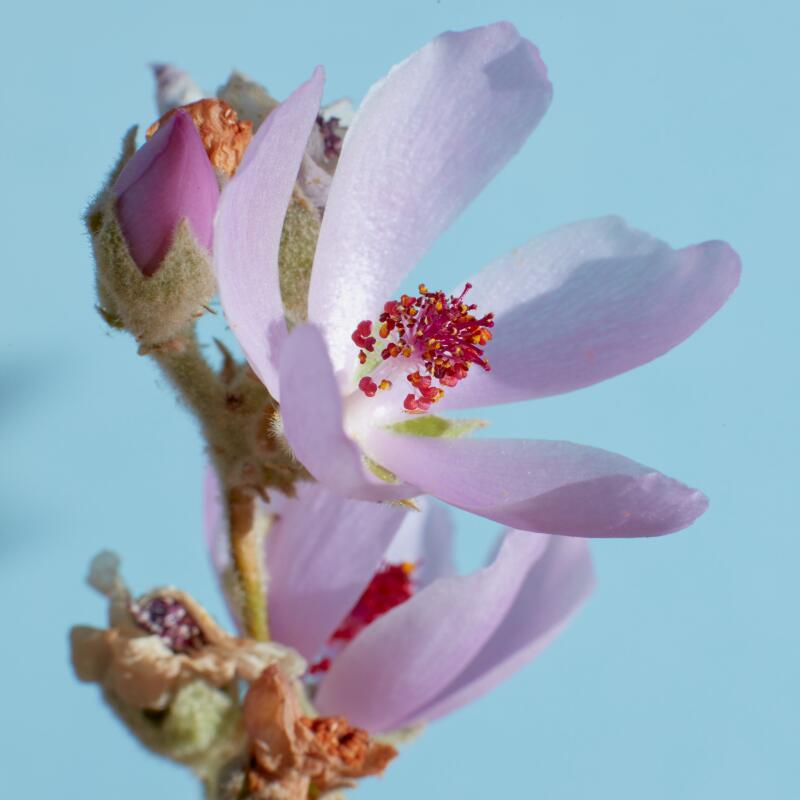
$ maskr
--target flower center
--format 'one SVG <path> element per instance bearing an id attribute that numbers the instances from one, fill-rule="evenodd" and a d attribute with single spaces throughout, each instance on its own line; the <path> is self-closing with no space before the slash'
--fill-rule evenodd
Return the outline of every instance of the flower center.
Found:
<path id="1" fill-rule="evenodd" d="M 386 342 L 380 351 L 382 361 L 401 358 L 412 359 L 416 368 L 405 377 L 414 389 L 404 399 L 404 409 L 409 412 L 425 412 L 445 395 L 444 387 L 452 388 L 467 376 L 470 366 L 475 363 L 487 371 L 491 368 L 484 356 L 484 346 L 493 338 L 489 329 L 494 325 L 492 312 L 476 318 L 477 305 L 464 303 L 464 297 L 472 286 L 468 282 L 461 294 L 448 296 L 442 291 L 430 292 L 424 284 L 419 284 L 419 296 L 402 295 L 400 300 L 386 302 L 376 335 Z M 378 344 L 371 321 L 365 320 L 359 323 L 351 338 L 359 350 L 359 361 L 363 366 Z M 368 397 L 374 397 L 377 391 L 391 388 L 392 382 L 384 378 L 378 383 L 368 374 L 360 379 L 358 387 Z"/>
<path id="2" fill-rule="evenodd" d="M 330 638 L 329 644 L 336 647 L 351 641 L 362 631 L 379 617 L 410 599 L 413 595 L 415 587 L 412 576 L 416 566 L 409 561 L 396 564 L 384 563 L 375 574 L 357 602 Z M 326 656 L 310 666 L 309 673 L 312 675 L 326 672 L 330 667 L 332 662 L 330 657 Z"/>
<path id="3" fill-rule="evenodd" d="M 160 595 L 149 599 L 143 604 L 131 603 L 131 613 L 138 625 L 150 633 L 158 636 L 174 652 L 179 653 L 199 649 L 208 642 L 195 618 L 180 601 L 170 595 Z"/>

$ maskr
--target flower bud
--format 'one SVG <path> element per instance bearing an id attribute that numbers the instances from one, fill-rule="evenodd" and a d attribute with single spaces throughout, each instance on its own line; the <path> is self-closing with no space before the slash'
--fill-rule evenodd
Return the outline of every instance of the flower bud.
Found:
<path id="1" fill-rule="evenodd" d="M 267 117 L 279 104 L 277 100 L 271 97 L 264 87 L 242 74 L 234 71 L 229 78 L 225 85 L 219 88 L 217 95 L 220 99 L 228 103 L 236 112 L 240 119 L 252 121 L 253 129 L 256 132 Z"/>
<path id="2" fill-rule="evenodd" d="M 194 102 L 203 98 L 203 93 L 188 73 L 170 64 L 159 63 L 151 65 L 156 81 L 156 101 L 159 114 L 163 115 L 174 108 Z"/>
<path id="3" fill-rule="evenodd" d="M 112 188 L 119 222 L 134 261 L 144 275 L 151 276 L 158 270 L 170 246 L 178 224 L 183 219 L 187 220 L 198 243 L 210 251 L 212 241 L 213 219 L 219 196 L 219 186 L 214 172 L 190 115 L 179 108 L 144 146 L 140 148 L 125 166 Z"/>
<path id="4" fill-rule="evenodd" d="M 178 347 L 179 338 L 206 309 L 216 291 L 210 251 L 214 217 L 219 196 L 219 181 L 190 115 L 178 109 L 139 150 L 135 149 L 135 128 L 126 137 L 120 161 L 85 215 L 97 266 L 98 311 L 111 326 L 128 330 L 140 343 L 140 352 Z"/>

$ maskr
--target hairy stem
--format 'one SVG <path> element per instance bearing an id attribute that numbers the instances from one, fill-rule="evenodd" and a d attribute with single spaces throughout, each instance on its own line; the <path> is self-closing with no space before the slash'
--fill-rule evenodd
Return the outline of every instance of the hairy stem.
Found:
<path id="1" fill-rule="evenodd" d="M 219 476 L 225 488 L 230 551 L 237 580 L 244 629 L 247 635 L 257 640 L 266 641 L 269 637 L 263 575 L 261 564 L 261 535 L 256 526 L 255 497 L 251 489 L 239 487 L 232 465 L 241 447 L 237 447 L 237 424 L 232 424 L 226 404 L 228 398 L 224 379 L 214 371 L 205 359 L 193 328 L 169 347 L 153 352 L 156 361 L 184 401 L 200 422 Z"/>
<path id="2" fill-rule="evenodd" d="M 208 363 L 201 350 L 193 327 L 189 332 L 174 342 L 172 347 L 154 351 L 152 354 L 161 369 L 176 389 L 182 399 L 198 418 L 207 434 L 209 425 L 217 408 L 221 405 L 224 397 L 224 388 L 218 376 Z"/>

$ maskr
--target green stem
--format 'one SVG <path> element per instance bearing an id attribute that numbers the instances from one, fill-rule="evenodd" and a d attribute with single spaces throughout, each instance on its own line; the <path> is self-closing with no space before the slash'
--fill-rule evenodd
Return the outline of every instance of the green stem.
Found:
<path id="1" fill-rule="evenodd" d="M 238 488 L 233 488 L 227 491 L 227 498 L 231 556 L 237 576 L 241 595 L 243 624 L 250 637 L 258 641 L 269 641 L 268 616 L 263 572 L 261 567 L 262 535 L 257 526 L 255 496 L 249 491 Z"/>

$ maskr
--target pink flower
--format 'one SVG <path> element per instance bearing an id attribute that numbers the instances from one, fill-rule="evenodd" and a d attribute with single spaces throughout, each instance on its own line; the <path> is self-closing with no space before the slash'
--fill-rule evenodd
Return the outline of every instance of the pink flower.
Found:
<path id="1" fill-rule="evenodd" d="M 264 512 L 276 515 L 267 535 L 268 606 L 272 639 L 295 649 L 316 666 L 314 703 L 322 715 L 344 715 L 351 723 L 379 733 L 437 718 L 482 695 L 539 654 L 567 622 L 594 587 L 589 548 L 584 540 L 507 530 L 488 566 L 470 575 L 456 576 L 451 557 L 451 526 L 445 508 L 425 504 L 422 513 L 408 512 L 396 506 L 343 499 L 319 484 L 300 484 L 296 501 L 277 496 Z M 368 624 L 351 627 L 364 591 L 387 573 L 386 565 L 412 564 L 410 600 L 385 591 L 372 599 L 373 612 L 383 597 L 386 613 L 371 613 Z M 209 469 L 206 485 L 206 533 L 215 568 L 222 577 L 228 572 L 228 545 L 215 476 Z"/>
<path id="2" fill-rule="evenodd" d="M 112 187 L 119 221 L 133 259 L 144 275 L 151 276 L 158 270 L 171 245 L 176 228 L 183 218 L 187 219 L 198 244 L 211 251 L 214 215 L 219 197 L 218 182 L 201 140 L 189 114 L 179 109 L 129 160 Z"/>
<path id="3" fill-rule="evenodd" d="M 216 228 L 215 265 L 224 311 L 254 370 L 281 404 L 284 432 L 297 457 L 317 480 L 347 497 L 376 500 L 406 498 L 425 493 L 515 528 L 576 536 L 652 536 L 689 526 L 708 506 L 701 492 L 619 455 L 569 442 L 454 438 L 429 434 L 448 430 L 447 423 L 421 415 L 433 409 L 460 409 L 550 396 L 596 383 L 656 358 L 684 340 L 720 308 L 737 285 L 741 265 L 735 252 L 724 242 L 712 241 L 677 250 L 613 217 L 578 222 L 549 232 L 494 262 L 449 293 L 421 287 L 416 296 L 401 297 L 397 288 L 425 251 L 527 139 L 549 106 L 552 89 L 536 48 L 506 22 L 458 33 L 444 33 L 395 68 L 371 89 L 347 131 L 325 204 L 308 297 L 308 323 L 288 331 L 282 309 L 277 261 L 284 215 L 320 105 L 324 73 L 319 69 L 265 121 L 221 199 Z"/>

